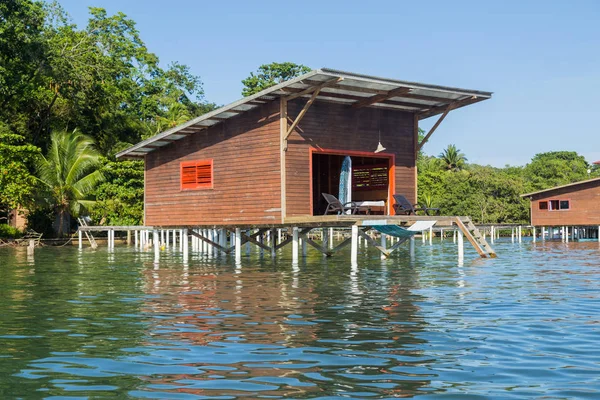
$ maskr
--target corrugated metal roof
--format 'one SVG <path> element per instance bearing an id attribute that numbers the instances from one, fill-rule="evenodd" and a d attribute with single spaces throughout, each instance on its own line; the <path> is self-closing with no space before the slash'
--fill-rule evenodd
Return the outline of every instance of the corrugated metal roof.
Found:
<path id="1" fill-rule="evenodd" d="M 583 181 L 581 181 L 564 185 L 558 186 L 543 190 L 521 195 L 521 197 L 527 197 L 536 195 L 561 189 L 568 188 L 576 186 L 594 182 L 600 182 L 600 176 L 599 178 L 595 178 Z"/>
<path id="2" fill-rule="evenodd" d="M 453 108 L 458 108 L 491 98 L 492 92 L 456 88 L 377 77 L 324 68 L 312 71 L 299 77 L 279 84 L 205 114 L 169 130 L 162 132 L 131 147 L 117 154 L 117 158 L 141 158 L 146 154 L 196 132 L 203 130 L 281 97 L 287 97 L 330 81 L 336 80 L 322 88 L 316 100 L 350 105 L 370 98 L 379 100 L 367 106 L 416 113 L 421 120 L 444 112 L 448 104 L 453 104 Z M 298 97 L 310 97 L 312 93 L 306 93 Z M 391 93 L 397 93 L 390 97 L 385 97 Z"/>

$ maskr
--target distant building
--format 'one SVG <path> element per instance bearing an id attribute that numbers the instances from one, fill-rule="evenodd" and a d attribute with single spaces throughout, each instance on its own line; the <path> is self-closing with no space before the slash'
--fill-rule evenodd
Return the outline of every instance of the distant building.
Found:
<path id="1" fill-rule="evenodd" d="M 531 214 L 531 225 L 538 227 L 569 226 L 600 226 L 600 178 L 596 178 L 588 180 L 573 183 L 522 195 L 521 197 L 525 197 L 530 199 Z"/>
<path id="2" fill-rule="evenodd" d="M 8 214 L 8 225 L 16 228 L 20 230 L 24 230 L 27 225 L 27 211 L 22 209 L 12 209 Z"/>

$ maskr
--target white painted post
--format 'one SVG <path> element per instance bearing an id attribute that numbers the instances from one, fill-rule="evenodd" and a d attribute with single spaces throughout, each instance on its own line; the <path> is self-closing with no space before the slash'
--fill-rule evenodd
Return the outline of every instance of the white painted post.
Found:
<path id="1" fill-rule="evenodd" d="M 329 243 L 331 239 L 329 233 L 330 232 L 328 228 L 322 228 L 322 235 L 323 239 L 322 244 L 322 248 L 325 252 L 329 246 Z M 327 254 L 323 253 L 324 256 L 327 256 L 325 255 Z"/>
<path id="2" fill-rule="evenodd" d="M 172 244 L 173 250 L 175 250 L 177 246 L 177 230 L 174 229 L 172 232 Z"/>
<path id="3" fill-rule="evenodd" d="M 414 236 L 411 236 L 410 239 L 410 248 L 409 246 L 410 253 L 410 257 L 413 258 L 414 258 L 415 252 L 415 240 Z"/>
<path id="4" fill-rule="evenodd" d="M 269 244 L 271 248 L 271 257 L 274 258 L 275 258 L 276 254 L 275 245 L 276 247 L 276 232 L 275 228 L 272 228 L 270 231 L 270 240 Z"/>
<path id="5" fill-rule="evenodd" d="M 297 265 L 298 261 L 299 244 L 298 241 L 298 230 L 297 226 L 292 228 L 293 233 L 292 250 L 292 263 Z"/>
<path id="6" fill-rule="evenodd" d="M 513 227 L 511 227 L 511 242 L 514 243 L 515 239 L 515 228 Z"/>
<path id="7" fill-rule="evenodd" d="M 457 231 L 458 230 L 454 229 L 453 234 L 453 243 L 456 243 Z"/>
<path id="8" fill-rule="evenodd" d="M 494 226 L 491 226 L 490 230 L 490 234 L 491 244 L 494 244 L 495 238 L 495 230 Z"/>
<path id="9" fill-rule="evenodd" d="M 183 251 L 184 233 L 184 229 L 180 229 L 180 235 L 179 250 L 182 251 Z M 187 237 L 187 234 L 186 235 Z"/>
<path id="10" fill-rule="evenodd" d="M 464 243 L 462 230 L 457 233 L 458 239 L 458 259 L 461 263 L 464 258 Z"/>
<path id="11" fill-rule="evenodd" d="M 522 241 L 522 228 L 519 224 L 518 229 L 518 242 L 521 243 Z"/>
<path id="12" fill-rule="evenodd" d="M 213 229 L 213 241 L 218 244 L 220 239 L 219 238 L 218 230 L 217 229 Z M 219 255 L 219 251 L 217 247 L 213 246 L 213 253 L 214 257 L 218 257 Z"/>
<path id="13" fill-rule="evenodd" d="M 329 249 L 333 249 L 333 243 L 334 239 L 333 228 L 329 228 Z"/>
<path id="14" fill-rule="evenodd" d="M 242 243 L 241 234 L 241 228 L 236 228 L 235 231 L 235 260 L 236 264 L 240 264 L 241 262 L 241 241 Z"/>
<path id="15" fill-rule="evenodd" d="M 534 225 L 532 228 L 532 239 L 535 244 L 536 241 L 536 228 Z"/>
<path id="16" fill-rule="evenodd" d="M 170 242 L 170 230 L 167 229 L 165 232 L 165 247 L 168 247 Z"/>
<path id="17" fill-rule="evenodd" d="M 569 231 L 568 226 L 566 226 L 564 227 L 565 231 L 565 242 L 568 243 L 569 241 Z"/>
<path id="18" fill-rule="evenodd" d="M 82 249 L 82 231 L 80 230 L 78 230 L 78 245 L 79 249 Z"/>
<path id="19" fill-rule="evenodd" d="M 188 230 L 183 228 L 181 238 L 181 242 L 183 254 L 184 263 L 187 263 L 188 259 L 189 250 L 188 235 Z"/>
<path id="20" fill-rule="evenodd" d="M 440 240 L 443 241 L 444 239 L 444 233 L 443 229 L 440 229 Z"/>
<path id="21" fill-rule="evenodd" d="M 422 241 L 423 245 L 426 241 L 426 235 L 425 231 L 422 231 L 421 233 Z"/>
<path id="22" fill-rule="evenodd" d="M 159 259 L 160 252 L 159 233 L 157 229 L 154 229 L 153 232 L 153 239 L 154 251 L 155 259 Z"/>
<path id="23" fill-rule="evenodd" d="M 429 245 L 432 245 L 433 231 L 433 227 L 430 227 L 429 230 Z"/>
<path id="24" fill-rule="evenodd" d="M 283 229 L 279 228 L 277 230 L 278 233 L 277 234 L 278 237 L 277 244 L 280 244 L 282 241 L 282 230 Z"/>
<path id="25" fill-rule="evenodd" d="M 356 225 L 352 225 L 351 230 L 351 262 L 353 265 L 357 264 L 358 258 L 358 231 L 359 227 Z"/>
<path id="26" fill-rule="evenodd" d="M 160 232 L 160 245 L 162 246 L 165 242 L 165 233 L 164 229 L 161 229 Z"/>
<path id="27" fill-rule="evenodd" d="M 134 247 L 137 249 L 139 246 L 138 231 L 136 230 L 134 230 Z"/>
<path id="28" fill-rule="evenodd" d="M 386 235 L 383 233 L 381 233 L 381 237 L 380 242 L 381 247 L 385 250 L 387 249 L 387 242 Z M 381 255 L 381 260 L 385 260 L 387 258 L 382 252 Z"/>

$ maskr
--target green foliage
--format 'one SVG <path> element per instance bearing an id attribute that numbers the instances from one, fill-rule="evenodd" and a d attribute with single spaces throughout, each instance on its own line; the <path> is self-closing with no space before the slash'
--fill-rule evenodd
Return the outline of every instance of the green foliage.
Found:
<path id="1" fill-rule="evenodd" d="M 465 156 L 454 144 L 450 144 L 445 150 L 443 150 L 439 157 L 444 163 L 446 169 L 452 171 L 456 171 L 461 170 L 464 166 L 467 160 Z"/>
<path id="2" fill-rule="evenodd" d="M 81 29 L 71 22 L 67 14 L 56 3 L 46 4 L 29 0 L 13 0 L 0 4 L 0 21 L 7 21 L 0 26 L 0 119 L 10 122 L 12 129 L 24 128 L 28 141 L 45 149 L 50 143 L 51 131 L 77 128 L 95 138 L 98 147 L 103 154 L 111 156 L 115 151 L 140 140 L 148 130 L 156 134 L 158 121 L 162 118 L 168 118 L 172 109 L 184 108 L 186 118 L 198 115 L 215 106 L 202 102 L 203 92 L 200 78 L 190 73 L 188 66 L 174 63 L 165 68 L 160 67 L 158 57 L 149 51 L 140 36 L 133 21 L 121 12 L 111 16 L 102 8 L 90 8 L 90 18 L 86 27 Z"/>
<path id="3" fill-rule="evenodd" d="M 23 234 L 20 230 L 14 227 L 10 226 L 6 224 L 0 224 L 0 238 L 5 239 L 9 238 L 12 239 L 20 238 Z"/>
<path id="4" fill-rule="evenodd" d="M 49 200 L 58 213 L 59 219 L 57 232 L 60 237 L 64 234 L 65 215 L 81 216 L 85 210 L 95 203 L 90 196 L 105 178 L 98 169 L 100 165 L 100 155 L 94 147 L 94 140 L 77 131 L 70 132 L 54 132 L 51 137 L 51 145 L 46 157 L 40 157 L 36 163 L 36 169 L 39 180 L 45 192 L 44 198 Z"/>
<path id="5" fill-rule="evenodd" d="M 0 210 L 4 210 L 21 207 L 30 207 L 33 203 L 33 194 L 35 190 L 36 183 L 36 179 L 30 172 L 30 166 L 40 154 L 40 149 L 30 144 L 25 143 L 25 138 L 21 135 L 12 133 L 5 123 L 0 122 Z"/>
<path id="6" fill-rule="evenodd" d="M 273 62 L 273 63 L 261 65 L 255 73 L 251 72 L 249 77 L 241 81 L 244 86 L 242 93 L 243 96 L 249 96 L 275 85 L 302 75 L 311 71 L 309 67 L 303 65 L 290 62 L 285 62 L 281 63 Z"/>
<path id="7" fill-rule="evenodd" d="M 533 157 L 531 162 L 525 166 L 524 170 L 525 176 L 529 184 L 529 191 L 535 191 L 579 181 L 600 175 L 598 169 L 591 170 L 591 167 L 583 157 L 572 151 L 555 151 L 537 154 Z"/>
<path id="8" fill-rule="evenodd" d="M 106 177 L 106 181 L 98 186 L 95 192 L 96 202 L 91 209 L 91 215 L 93 220 L 97 223 L 112 225 L 141 225 L 143 221 L 144 177 L 144 169 L 143 162 L 139 161 L 131 161 L 111 162 L 104 159 L 104 165 L 100 171 Z"/>
<path id="9" fill-rule="evenodd" d="M 523 175 L 523 168 L 515 167 L 497 168 L 463 163 L 461 169 L 453 168 L 448 168 L 448 159 L 424 156 L 418 162 L 418 168 L 419 202 L 428 206 L 440 208 L 442 213 L 446 215 L 460 215 L 471 216 L 476 223 L 526 223 L 528 219 L 528 200 L 523 199 L 519 196 L 526 192 L 526 181 Z"/>

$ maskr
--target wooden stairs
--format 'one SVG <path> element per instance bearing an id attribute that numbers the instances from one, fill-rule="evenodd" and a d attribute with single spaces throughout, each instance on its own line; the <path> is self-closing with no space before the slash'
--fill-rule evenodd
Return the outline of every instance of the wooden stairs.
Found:
<path id="1" fill-rule="evenodd" d="M 94 250 L 98 247 L 97 243 L 91 232 L 90 232 L 86 230 L 83 231 L 91 246 Z M 80 225 L 81 226 L 85 226 L 87 227 L 88 225 L 84 218 L 77 218 Z"/>
<path id="2" fill-rule="evenodd" d="M 478 229 L 473 223 L 469 217 L 456 217 L 455 222 L 458 227 L 476 250 L 482 258 L 496 258 L 497 256 L 494 250 L 487 242 Z"/>

